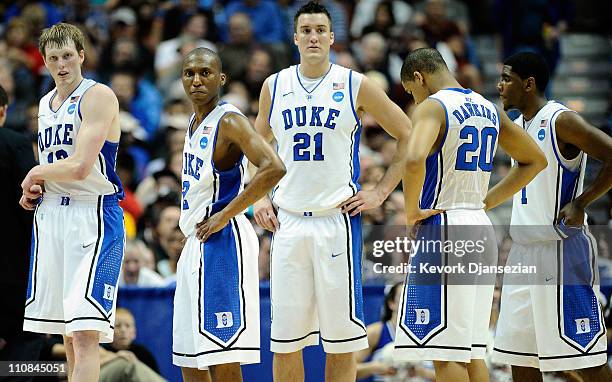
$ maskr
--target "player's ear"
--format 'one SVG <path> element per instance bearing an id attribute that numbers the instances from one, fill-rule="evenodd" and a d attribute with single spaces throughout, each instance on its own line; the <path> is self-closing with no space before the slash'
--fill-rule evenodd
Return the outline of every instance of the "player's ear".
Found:
<path id="1" fill-rule="evenodd" d="M 333 31 L 331 32 L 330 33 L 330 45 L 334 45 L 333 44 L 335 40 L 335 36 Z"/>
<path id="2" fill-rule="evenodd" d="M 220 76 L 220 80 L 221 86 L 225 85 L 227 78 L 226 74 L 225 73 L 221 73 Z"/>
<path id="3" fill-rule="evenodd" d="M 416 71 L 413 73 L 414 79 L 415 77 L 415 82 L 419 83 L 421 86 L 424 82 L 424 78 L 420 72 Z"/>
<path id="4" fill-rule="evenodd" d="M 534 77 L 529 77 L 525 80 L 524 81 L 524 87 L 525 91 L 534 91 L 536 90 L 536 86 Z"/>
<path id="5" fill-rule="evenodd" d="M 85 58 L 84 54 L 84 50 L 83 49 L 78 52 L 80 64 L 83 64 Z"/>
<path id="6" fill-rule="evenodd" d="M 294 45 L 298 46 L 298 43 L 297 32 L 294 32 L 293 36 L 294 40 Z"/>

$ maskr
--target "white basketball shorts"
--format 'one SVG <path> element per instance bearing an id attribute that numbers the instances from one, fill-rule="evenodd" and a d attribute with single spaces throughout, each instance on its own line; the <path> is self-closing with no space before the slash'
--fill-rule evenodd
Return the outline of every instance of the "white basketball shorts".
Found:
<path id="1" fill-rule="evenodd" d="M 577 233 L 563 240 L 525 245 L 514 242 L 508 260 L 508 264 L 537 265 L 537 275 L 525 283 L 514 283 L 506 274 L 502 291 L 500 316 L 498 322 L 492 359 L 496 362 L 520 366 L 538 368 L 542 371 L 574 370 L 606 364 L 606 331 L 602 310 L 597 298 L 599 293 L 596 242 L 586 228 L 580 228 Z"/>
<path id="2" fill-rule="evenodd" d="M 100 332 L 100 342 L 109 342 L 113 340 L 117 285 L 123 256 L 125 235 L 122 211 L 115 195 L 99 196 L 82 196 L 49 194 L 45 193 L 42 201 L 35 210 L 29 273 L 24 322 L 24 331 L 68 335 L 75 331 L 94 330 Z"/>
<path id="3" fill-rule="evenodd" d="M 472 264 L 497 265 L 497 247 L 494 230 L 484 210 L 449 210 L 422 222 L 416 236 L 421 243 L 411 260 L 409 272 L 402 295 L 396 332 L 394 358 L 399 361 L 410 361 L 431 360 L 465 362 L 469 363 L 471 359 L 484 359 L 488 334 L 495 279 L 494 275 L 479 275 L 471 272 Z M 430 273 L 422 270 L 445 265 L 464 267 Z M 468 245 L 469 240 L 476 244 Z M 471 248 L 468 253 L 462 251 Z"/>
<path id="4" fill-rule="evenodd" d="M 272 313 L 271 336 L 271 351 L 278 353 L 294 352 L 311 345 L 318 345 L 320 337 L 326 353 L 343 353 L 361 350 L 368 346 L 363 314 L 361 275 L 362 242 L 361 229 L 361 216 L 351 217 L 336 210 L 321 213 L 307 212 L 301 216 L 281 209 L 277 212 L 280 228 L 274 235 L 271 247 L 271 297 Z"/>
<path id="5" fill-rule="evenodd" d="M 212 235 L 203 243 L 196 238 L 195 234 L 188 237 L 177 266 L 177 282 L 174 300 L 173 335 L 173 363 L 181 367 L 205 369 L 212 365 L 238 362 L 242 364 L 260 363 L 258 254 L 259 248 L 257 236 L 251 224 L 244 215 L 239 215 L 230 220 L 229 224 L 220 231 Z"/>

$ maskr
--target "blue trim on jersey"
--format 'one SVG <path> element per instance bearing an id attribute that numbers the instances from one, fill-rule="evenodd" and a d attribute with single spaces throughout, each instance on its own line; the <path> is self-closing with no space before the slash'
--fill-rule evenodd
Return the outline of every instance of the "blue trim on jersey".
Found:
<path id="1" fill-rule="evenodd" d="M 561 175 L 561 188 L 559 200 L 559 209 L 562 209 L 563 207 L 574 199 L 576 189 L 579 178 L 580 173 L 562 169 L 560 167 Z"/>
<path id="2" fill-rule="evenodd" d="M 273 91 L 269 113 L 268 118 L 268 124 L 271 128 L 271 118 L 274 104 L 276 92 L 277 84 L 279 73 L 277 73 L 275 77 Z"/>
<path id="3" fill-rule="evenodd" d="M 80 97 L 77 103 L 77 110 L 79 118 L 82 122 L 82 116 L 80 108 L 81 102 L 86 93 L 94 86 L 98 83 L 94 81 L 94 82 L 90 87 L 86 89 Z"/>
<path id="4" fill-rule="evenodd" d="M 351 181 L 358 191 L 361 189 L 359 182 L 360 172 L 360 166 L 359 151 L 360 139 L 362 128 L 361 122 L 355 108 L 353 99 L 352 82 L 352 75 L 353 71 L 351 69 L 349 72 L 349 96 L 351 108 L 356 121 L 357 127 L 356 131 L 354 133 L 354 138 L 352 150 L 352 172 Z"/>
<path id="5" fill-rule="evenodd" d="M 361 214 L 354 216 L 350 216 L 351 241 L 352 257 L 353 295 L 355 299 L 355 314 L 357 319 L 362 323 L 364 322 L 363 303 L 362 280 L 362 259 L 363 249 L 362 226 L 362 218 Z"/>
<path id="6" fill-rule="evenodd" d="M 82 79 L 74 90 L 65 98 L 57 109 L 58 110 L 53 110 L 52 106 L 52 102 L 55 97 L 57 94 L 57 89 L 56 87 L 55 91 L 49 100 L 49 108 L 51 112 L 56 113 L 60 110 L 63 105 L 72 95 L 81 85 L 85 78 L 82 78 Z"/>
<path id="7" fill-rule="evenodd" d="M 422 191 L 419 205 L 421 209 L 429 209 L 433 207 L 437 189 L 438 189 L 438 180 L 439 172 L 443 170 L 438 167 L 439 161 L 438 155 L 430 155 L 426 160 L 426 169 L 425 178 Z"/>
<path id="8" fill-rule="evenodd" d="M 202 308 L 200 322 L 200 329 L 208 338 L 208 334 L 224 344 L 226 344 L 237 334 L 239 330 L 244 329 L 246 318 L 241 310 L 241 301 L 244 297 L 242 291 L 242 250 L 240 240 L 240 234 L 236 225 L 236 235 L 234 231 L 235 218 L 231 220 L 224 228 L 210 236 L 200 247 L 202 251 L 202 264 L 203 270 L 200 274 L 200 284 L 204 286 L 199 299 Z M 229 317 L 228 312 L 231 313 L 231 322 Z"/>
<path id="9" fill-rule="evenodd" d="M 405 308 L 402 312 L 401 326 L 408 336 L 414 340 L 423 341 L 427 336 L 434 335 L 431 333 L 443 324 L 442 310 L 442 290 L 446 282 L 440 273 L 432 274 L 419 272 L 421 262 L 431 265 L 439 266 L 443 263 L 442 258 L 446 253 L 437 251 L 437 247 L 427 249 L 424 245 L 418 249 L 410 263 L 417 272 L 411 272 L 408 276 L 403 299 Z M 442 231 L 444 227 L 442 223 L 442 213 L 424 220 L 417 230 L 417 238 L 423 243 L 429 240 L 439 242 L 442 238 Z"/>
<path id="10" fill-rule="evenodd" d="M 36 289 L 36 280 L 35 267 L 37 266 L 38 252 L 38 233 L 37 212 L 38 206 L 34 214 L 31 239 L 30 258 L 29 268 L 28 275 L 28 284 L 26 292 L 26 306 L 32 302 L 35 295 Z"/>
<path id="11" fill-rule="evenodd" d="M 567 109 L 560 109 L 555 111 L 551 117 L 549 121 L 549 129 L 554 153 L 557 160 L 560 166 L 564 169 L 568 171 L 573 171 L 565 166 L 561 158 L 562 158 L 559 152 L 557 144 L 556 129 L 553 129 L 553 121 L 556 121 L 555 117 L 558 113 L 566 111 L 572 111 Z M 579 165 L 578 170 L 581 169 Z"/>
<path id="12" fill-rule="evenodd" d="M 445 132 L 444 132 L 442 140 L 439 145 L 436 149 L 431 155 L 432 156 L 441 151 L 447 137 L 449 128 L 449 118 L 447 109 L 443 101 L 437 98 L 433 97 L 427 97 L 438 101 L 443 108 L 445 113 Z"/>
<path id="13" fill-rule="evenodd" d="M 442 90 L 448 90 L 458 92 L 465 94 L 469 94 L 473 92 L 472 91 L 471 89 L 457 88 L 446 88 Z"/>
<path id="14" fill-rule="evenodd" d="M 116 290 L 123 258 L 125 237 L 123 217 L 123 211 L 116 203 L 116 199 L 113 204 L 109 198 L 105 198 L 105 203 L 101 206 L 103 218 L 104 236 L 97 259 L 92 289 L 90 296 L 101 306 L 108 316 L 111 312 L 115 296 L 111 293 L 116 293 Z M 112 287 L 112 290 L 107 287 Z"/>
<path id="15" fill-rule="evenodd" d="M 314 87 L 311 91 L 309 91 L 305 88 L 300 79 L 299 69 L 299 65 L 296 65 L 296 75 L 299 83 L 306 93 L 310 94 L 315 91 L 318 87 L 324 80 L 331 70 L 331 69 L 334 64 L 330 64 L 330 66 L 328 70 L 321 79 Z"/>
<path id="16" fill-rule="evenodd" d="M 121 181 L 119 177 L 116 172 L 116 158 L 118 150 L 119 144 L 118 142 L 105 141 L 105 142 L 101 150 L 101 153 L 104 158 L 105 162 L 105 175 L 108 180 L 115 186 L 116 193 L 119 199 L 124 199 L 124 192 Z"/>
<path id="17" fill-rule="evenodd" d="M 196 116 L 194 112 L 190 118 L 190 120 L 187 129 L 187 133 L 189 137 L 190 140 L 197 129 L 192 131 L 193 124 L 194 124 L 196 120 Z"/>
<path id="18" fill-rule="evenodd" d="M 214 155 L 218 133 L 220 128 L 220 124 L 225 115 L 232 113 L 239 115 L 242 115 L 234 111 L 227 111 L 219 118 L 213 139 L 211 159 L 211 165 L 214 172 L 218 175 L 213 181 L 218 183 L 218 186 L 216 190 L 216 195 L 213 195 L 213 201 L 211 208 L 210 216 L 220 211 L 232 201 L 239 193 L 242 182 L 242 174 L 241 163 L 245 154 L 242 153 L 237 161 L 232 168 L 222 171 L 217 168 L 214 163 Z"/>
<path id="19" fill-rule="evenodd" d="M 598 300 L 593 288 L 592 283 L 594 278 L 592 264 L 594 253 L 585 231 L 581 229 L 578 233 L 563 240 L 561 245 L 562 249 L 563 276 L 562 289 L 563 322 L 561 327 L 563 331 L 562 336 L 579 345 L 586 350 L 591 342 L 596 343 L 595 338 L 600 336 L 603 332 Z"/>

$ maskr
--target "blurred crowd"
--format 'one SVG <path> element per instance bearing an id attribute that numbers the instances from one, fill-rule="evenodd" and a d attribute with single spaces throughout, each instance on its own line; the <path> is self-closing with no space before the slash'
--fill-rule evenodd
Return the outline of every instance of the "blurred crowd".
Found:
<path id="1" fill-rule="evenodd" d="M 127 192 L 123 203 L 128 241 L 121 280 L 122 285 L 158 286 L 172 284 L 183 241 L 178 225 L 181 188 L 182 148 L 191 108 L 180 81 L 182 56 L 196 47 L 206 47 L 219 52 L 228 81 L 221 98 L 239 107 L 252 121 L 256 116 L 261 85 L 268 75 L 297 62 L 297 51 L 293 43 L 293 14 L 306 0 L 235 0 L 231 1 L 189 0 L 162 1 L 158 0 L 32 0 L 3 1 L 0 8 L 0 83 L 9 94 L 7 127 L 30 136 L 35 149 L 38 100 L 54 87 L 37 47 L 38 36 L 45 27 L 63 21 L 78 25 L 86 34 L 84 76 L 109 85 L 119 99 L 122 136 L 117 161 L 117 171 Z M 532 8 L 531 3 L 496 0 L 470 2 L 455 0 L 363 0 L 359 1 L 321 0 L 331 13 L 335 38 L 331 58 L 333 62 L 364 73 L 379 84 L 409 115 L 414 107 L 411 97 L 403 91 L 398 77 L 405 53 L 419 47 L 430 46 L 438 49 L 463 86 L 479 91 L 483 88 L 481 65 L 472 38 L 473 33 L 498 33 L 506 43 L 504 51 L 528 44 L 555 59 L 555 40 L 566 28 L 567 1 L 553 1 L 549 7 Z M 373 186 L 382 176 L 392 157 L 395 143 L 367 114 L 364 119 L 360 151 L 361 161 L 361 184 L 366 189 Z M 539 38 L 513 35 L 506 38 L 506 23 L 495 24 L 495 10 L 507 12 L 533 12 L 541 17 L 534 24 L 547 26 L 547 34 Z M 404 223 L 402 192 L 399 187 L 382 206 L 364 213 L 364 226 L 379 225 L 398 226 Z M 258 230 L 260 241 L 260 276 L 263 281 L 269 277 L 269 235 Z M 492 181 L 496 182 L 509 169 L 509 161 L 499 152 Z M 509 209 L 501 209 L 493 220 L 497 223 L 508 223 Z M 402 262 L 402 258 L 385 259 L 390 264 Z"/>

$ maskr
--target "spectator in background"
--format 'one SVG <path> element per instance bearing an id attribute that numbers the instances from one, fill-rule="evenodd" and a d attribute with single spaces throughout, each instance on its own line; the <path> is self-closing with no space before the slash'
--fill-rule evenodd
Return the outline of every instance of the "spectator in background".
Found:
<path id="1" fill-rule="evenodd" d="M 105 349 L 115 353 L 129 352 L 139 360 L 145 364 L 150 368 L 157 373 L 159 373 L 159 369 L 156 360 L 150 351 L 144 346 L 134 342 L 137 334 L 136 327 L 136 323 L 133 315 L 127 308 L 117 308 L 115 318 L 114 338 L 112 343 L 102 345 Z"/>
<path id="2" fill-rule="evenodd" d="M 44 66 L 43 58 L 33 41 L 30 27 L 27 23 L 26 19 L 22 17 L 14 17 L 8 24 L 6 31 L 7 53 L 7 57 L 14 62 L 24 66 L 29 69 L 34 77 L 39 77 Z"/>
<path id="3" fill-rule="evenodd" d="M 190 16 L 199 12 L 204 12 L 199 7 L 198 0 L 179 0 L 177 1 L 167 2 L 161 6 L 158 12 L 162 13 L 163 21 L 163 29 L 162 40 L 169 40 L 178 36 L 181 32 Z M 210 23 L 212 28 L 215 23 Z M 212 20 L 210 16 L 208 20 Z"/>
<path id="4" fill-rule="evenodd" d="M 386 3 L 391 6 L 391 10 L 390 14 L 397 25 L 405 25 L 413 17 L 413 11 L 411 6 L 404 1 L 398 0 L 360 0 L 355 7 L 350 28 L 351 37 L 358 38 L 367 33 L 364 29 L 366 26 L 374 24 L 381 23 L 380 19 L 383 15 L 379 14 L 380 10 L 379 9 L 381 3 Z"/>
<path id="5" fill-rule="evenodd" d="M 36 93 L 31 90 L 36 88 L 30 70 L 23 66 L 14 66 L 12 62 L 5 58 L 5 51 L 2 46 L 3 45 L 0 41 L 0 84 L 6 91 L 8 98 L 8 115 L 6 116 L 5 127 L 14 130 L 22 132 L 26 129 L 28 123 L 27 118 L 27 109 L 29 105 L 35 101 Z"/>
<path id="6" fill-rule="evenodd" d="M 229 82 L 243 77 L 246 70 L 247 63 L 252 52 L 257 46 L 257 43 L 253 37 L 252 25 L 249 17 L 246 13 L 240 12 L 236 12 L 229 17 L 228 30 L 229 28 L 229 37 L 227 43 L 220 45 L 219 55 L 223 63 L 223 72 L 227 75 Z"/>
<path id="7" fill-rule="evenodd" d="M 61 8 L 55 5 L 53 1 L 48 0 L 34 1 L 34 2 L 22 0 L 18 0 L 8 7 L 4 13 L 4 22 L 10 21 L 11 19 L 27 12 L 29 7 L 35 6 L 44 9 L 44 17 L 42 20 L 44 24 L 40 25 L 35 25 L 37 29 L 42 30 L 43 27 L 48 27 L 62 21 L 64 17 Z"/>
<path id="8" fill-rule="evenodd" d="M 143 263 L 144 252 L 150 251 L 143 242 L 139 240 L 126 242 L 125 251 L 121 272 L 121 276 L 119 282 L 119 286 L 157 287 L 164 286 L 165 283 L 162 277 L 154 271 L 144 266 Z"/>
<path id="9" fill-rule="evenodd" d="M 263 49 L 255 49 L 252 53 L 248 61 L 244 78 L 244 83 L 246 86 L 249 93 L 249 97 L 256 100 L 259 95 L 265 79 L 273 73 L 272 60 L 270 53 Z"/>
<path id="10" fill-rule="evenodd" d="M 143 78 L 150 82 L 154 78 L 153 63 L 153 55 L 133 37 L 120 37 L 109 44 L 102 54 L 102 61 L 99 70 L 100 79 L 104 82 L 108 82 L 112 73 L 119 71 L 124 71 L 136 74 L 139 78 Z"/>
<path id="11" fill-rule="evenodd" d="M 379 33 L 386 39 L 388 39 L 397 32 L 393 30 L 395 28 L 396 24 L 395 18 L 393 14 L 393 5 L 391 1 L 385 0 L 377 4 L 375 11 L 374 18 L 371 23 L 367 25 L 363 28 L 362 35 L 366 35 L 373 32 Z"/>
<path id="12" fill-rule="evenodd" d="M 173 252 L 172 239 L 173 231 L 178 224 L 180 216 L 180 209 L 178 205 L 169 205 L 161 209 L 158 219 L 155 225 L 155 233 L 154 240 L 152 244 L 153 251 L 157 262 L 169 258 L 169 252 Z"/>
<path id="13" fill-rule="evenodd" d="M 119 103 L 120 110 L 130 112 L 138 121 L 146 133 L 146 140 L 154 136 L 159 125 L 163 104 L 161 95 L 157 89 L 150 83 L 144 79 L 139 80 L 133 72 L 119 71 L 112 74 L 110 78 L 110 86 L 117 96 Z"/>
<path id="14" fill-rule="evenodd" d="M 225 8 L 225 17 L 228 21 L 234 13 L 239 12 L 246 14 L 252 22 L 253 32 L 257 41 L 261 43 L 287 43 L 287 35 L 281 9 L 275 1 L 249 0 L 230 0 Z M 228 42 L 229 38 L 228 30 L 226 25 L 223 31 L 222 42 Z"/>
<path id="15" fill-rule="evenodd" d="M 161 42 L 157 48 L 155 55 L 155 69 L 158 87 L 163 91 L 168 89 L 171 84 L 180 79 L 181 71 L 182 57 L 188 52 L 197 47 L 204 47 L 216 51 L 216 46 L 211 42 L 207 40 L 209 25 L 209 21 L 204 13 L 199 12 L 189 15 L 186 20 L 181 32 L 177 37 Z"/>
<path id="16" fill-rule="evenodd" d="M 0 232 L 0 240 L 3 244 L 3 249 L 0 258 L 0 289 L 5 292 L 0 295 L 0 305 L 2 309 L 0 316 L 0 361 L 31 361 L 38 360 L 43 343 L 40 335 L 23 331 L 24 304 L 28 279 L 33 213 L 20 208 L 18 203 L 22 193 L 20 185 L 30 169 L 36 165 L 33 154 L 32 147 L 27 137 L 2 127 L 6 121 L 8 109 L 8 96 L 5 90 L 0 86 L 0 177 L 3 185 L 0 189 L 0 208 L 11 219 Z"/>
<path id="17" fill-rule="evenodd" d="M 157 268 L 161 276 L 165 278 L 165 280 L 168 284 L 176 281 L 176 276 L 177 264 L 181 254 L 184 244 L 185 237 L 177 224 L 172 230 L 168 238 L 167 245 L 167 249 L 168 259 L 160 260 L 157 264 Z"/>

